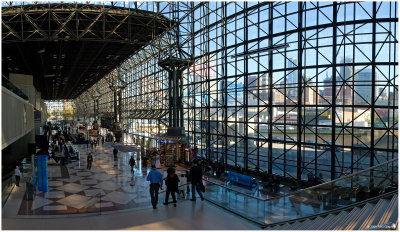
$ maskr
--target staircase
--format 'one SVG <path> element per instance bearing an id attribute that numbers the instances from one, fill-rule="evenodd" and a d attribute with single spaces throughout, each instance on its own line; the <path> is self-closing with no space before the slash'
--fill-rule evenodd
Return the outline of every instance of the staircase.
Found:
<path id="1" fill-rule="evenodd" d="M 327 215 L 307 218 L 276 225 L 266 227 L 267 230 L 365 230 L 373 226 L 377 226 L 390 223 L 394 223 L 397 230 L 398 224 L 398 195 L 396 194 L 383 198 L 373 200 L 362 205 L 358 205 L 352 208 L 333 213 Z"/>

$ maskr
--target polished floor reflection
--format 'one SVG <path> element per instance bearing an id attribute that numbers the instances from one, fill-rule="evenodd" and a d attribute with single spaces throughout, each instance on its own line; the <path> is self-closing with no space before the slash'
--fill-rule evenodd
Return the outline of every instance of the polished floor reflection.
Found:
<path id="1" fill-rule="evenodd" d="M 63 230 L 74 229 L 93 229 L 98 230 L 115 229 L 142 230 L 149 229 L 153 230 L 166 229 L 183 229 L 187 230 L 198 229 L 256 230 L 261 228 L 253 224 L 205 201 L 192 202 L 187 200 L 188 194 L 179 195 L 177 207 L 170 205 L 165 206 L 160 203 L 164 200 L 164 195 L 160 193 L 159 206 L 156 211 L 151 207 L 148 183 L 145 179 L 149 170 L 141 167 L 141 162 L 137 161 L 138 167 L 133 178 L 128 163 L 131 154 L 138 157 L 138 151 L 131 148 L 127 151 L 118 153 L 118 161 L 114 161 L 111 144 L 107 143 L 103 146 L 98 147 L 91 170 L 86 170 L 86 146 L 80 144 L 78 148 L 81 152 L 81 160 L 73 162 L 67 166 L 49 165 L 49 193 L 37 192 L 34 200 L 30 201 L 25 198 L 26 188 L 24 181 L 19 188 L 15 187 L 2 210 L 2 229 L 32 230 L 39 229 Z M 184 173 L 184 167 L 177 167 L 177 174 Z M 181 184 L 186 184 L 186 178 L 181 178 Z M 161 171 L 165 174 L 165 169 Z"/>
<path id="2" fill-rule="evenodd" d="M 100 145 L 94 150 L 88 149 L 86 145 L 76 145 L 80 153 L 80 160 L 71 162 L 65 166 L 61 166 L 50 160 L 48 168 L 49 181 L 48 183 L 50 192 L 44 192 L 38 191 L 33 201 L 27 200 L 24 196 L 19 208 L 18 215 L 51 215 L 85 213 L 92 213 L 108 211 L 112 211 L 151 206 L 149 192 L 149 186 L 146 178 L 149 168 L 141 166 L 139 151 L 140 150 L 132 146 L 126 146 L 122 144 L 117 145 L 119 150 L 118 159 L 114 160 L 112 153 L 112 143 L 105 143 L 104 145 Z M 129 160 L 132 155 L 137 159 L 137 166 L 133 175 L 130 169 Z M 90 170 L 87 169 L 87 152 L 94 152 L 94 160 Z M 183 167 L 177 167 L 177 174 L 183 173 Z M 159 170 L 166 176 L 165 168 Z M 182 180 L 181 184 L 184 184 L 185 178 L 181 178 Z M 184 196 L 181 195 L 180 200 L 185 200 Z M 161 193 L 160 200 L 165 196 Z"/>
<path id="3" fill-rule="evenodd" d="M 205 197 L 216 204 L 249 218 L 259 222 L 269 224 L 313 215 L 337 208 L 344 207 L 353 203 L 352 201 L 339 199 L 333 206 L 331 202 L 332 199 L 327 199 L 319 198 L 318 195 L 311 191 L 297 193 L 293 195 L 293 192 L 285 186 L 278 193 L 268 194 L 264 194 L 262 190 L 258 191 L 254 191 L 233 185 L 229 185 L 229 188 L 226 187 L 227 183 L 219 182 L 212 178 L 210 178 L 205 196 Z"/>

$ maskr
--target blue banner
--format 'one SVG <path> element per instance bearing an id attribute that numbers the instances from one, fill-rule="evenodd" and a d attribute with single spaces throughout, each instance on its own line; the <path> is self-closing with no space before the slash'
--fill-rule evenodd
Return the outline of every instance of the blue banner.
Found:
<path id="1" fill-rule="evenodd" d="M 256 181 L 253 177 L 237 173 L 228 171 L 228 180 L 233 182 L 247 186 L 251 188 L 254 187 L 256 187 Z"/>
<path id="2" fill-rule="evenodd" d="M 49 192 L 48 183 L 48 179 L 47 164 L 48 156 L 46 155 L 40 155 L 38 156 L 37 157 L 37 161 L 38 179 L 38 189 L 41 191 L 45 192 Z"/>

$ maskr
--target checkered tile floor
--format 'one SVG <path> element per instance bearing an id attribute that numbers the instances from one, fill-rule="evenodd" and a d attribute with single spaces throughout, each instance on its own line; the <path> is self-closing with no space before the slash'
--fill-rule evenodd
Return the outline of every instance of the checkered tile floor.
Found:
<path id="1" fill-rule="evenodd" d="M 81 153 L 81 160 L 73 162 L 65 166 L 49 165 L 48 168 L 49 181 L 48 183 L 50 192 L 44 192 L 38 191 L 33 201 L 23 199 L 18 215 L 45 215 L 64 214 L 87 213 L 106 211 L 111 211 L 141 207 L 151 207 L 149 191 L 149 184 L 145 179 L 149 170 L 147 167 L 142 169 L 140 159 L 140 149 L 127 149 L 123 152 L 118 152 L 118 160 L 114 162 L 111 144 L 106 143 L 97 147 L 91 169 L 87 170 L 86 166 L 87 150 L 86 145 L 76 145 Z M 129 160 L 132 154 L 136 158 L 138 167 L 133 178 L 130 171 Z M 165 170 L 160 171 L 165 174 Z"/>

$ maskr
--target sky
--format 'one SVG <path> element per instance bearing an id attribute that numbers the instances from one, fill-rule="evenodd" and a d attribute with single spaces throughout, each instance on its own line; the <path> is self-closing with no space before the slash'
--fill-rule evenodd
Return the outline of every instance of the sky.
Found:
<path id="1" fill-rule="evenodd" d="M 361 42 L 366 44 L 358 44 L 353 55 L 353 45 L 337 46 L 338 53 L 336 62 L 340 63 L 344 58 L 355 58 L 355 62 L 371 62 L 372 52 L 372 35 L 372 24 L 352 24 L 345 26 L 337 27 L 337 43 Z M 332 52 L 332 43 L 333 27 L 318 30 L 308 30 L 303 34 L 306 41 L 303 45 L 306 49 L 303 54 L 303 66 L 319 64 L 330 64 L 334 56 Z M 275 2 L 273 14 L 273 33 L 294 30 L 298 25 L 298 2 Z M 377 27 L 377 38 L 376 51 L 381 50 L 376 58 L 376 62 L 398 60 L 398 51 L 395 56 L 393 51 L 397 51 L 397 46 L 386 44 L 382 47 L 384 41 L 394 41 L 399 37 L 394 29 L 398 23 L 379 23 Z M 371 19 L 373 3 L 369 1 L 341 5 L 337 11 L 337 18 L 338 22 L 367 19 Z M 318 4 L 324 7 L 319 10 L 304 11 L 303 25 L 308 27 L 315 26 L 318 20 L 320 24 L 330 24 L 333 17 L 333 7 L 327 1 L 315 2 L 306 2 L 306 10 L 314 8 Z M 268 5 L 264 5 L 259 11 L 249 11 L 247 19 L 249 40 L 268 35 Z M 290 58 L 297 58 L 298 36 L 295 31 L 293 34 L 274 38 L 273 43 L 280 44 L 287 43 L 289 47 L 279 52 L 286 52 L 287 59 L 279 53 L 273 56 L 273 69 L 283 69 Z M 241 15 L 227 22 L 227 31 L 235 31 L 235 27 L 239 29 L 236 33 L 228 33 L 228 46 L 244 40 L 245 29 L 239 30 L 244 27 L 245 20 Z M 397 3 L 386 1 L 377 3 L 377 18 L 397 17 Z M 234 62 L 243 58 L 233 59 L 230 55 L 244 51 L 244 46 L 239 46 L 229 51 L 228 62 L 236 66 L 228 69 L 227 75 L 234 75 L 233 70 L 244 71 L 244 61 Z M 249 72 L 266 71 L 268 52 L 260 53 L 261 57 L 259 61 L 255 58 L 249 60 Z M 231 15 L 242 10 L 245 2 L 230 2 L 227 8 L 227 16 Z M 266 39 L 259 42 L 249 43 L 248 50 L 268 47 L 270 42 Z M 377 78 L 394 77 L 393 70 L 389 76 L 389 66 L 379 66 L 380 73 Z M 218 9 L 209 16 L 209 24 L 221 19 L 222 9 Z M 142 9 L 151 10 L 157 10 L 152 2 L 138 2 L 138 6 Z M 210 52 L 221 48 L 222 38 L 210 42 Z M 213 11 L 223 3 L 220 2 L 209 2 L 209 11 Z M 119 1 L 116 6 L 134 7 L 136 3 Z M 204 42 L 200 36 L 196 41 L 196 45 L 201 49 L 196 49 L 196 56 L 200 55 L 202 47 L 199 43 Z M 195 11 L 195 20 L 199 19 L 203 14 L 204 7 Z M 214 30 L 210 28 L 210 36 L 216 36 L 221 34 L 221 29 Z M 313 48 L 317 43 L 317 33 L 319 37 L 318 46 L 328 46 L 319 50 L 320 54 Z M 356 26 L 355 34 L 354 39 L 352 34 L 344 40 L 342 35 L 354 30 Z M 91 1 L 92 4 L 111 4 L 111 1 Z M 88 1 L 62 1 L 66 3 L 85 3 Z M 201 29 L 203 24 L 195 23 L 195 29 Z M 248 1 L 248 8 L 259 2 Z M 164 9 L 167 4 L 166 2 L 160 2 L 160 8 Z M 283 74 L 276 73 L 273 77 L 281 78 Z M 33 1 L 27 1 L 23 3 L 32 5 Z M 316 70 L 310 70 L 311 75 L 315 75 Z M 286 19 L 280 16 L 285 15 L 285 10 L 288 15 Z M 7 6 L 7 2 L 2 1 L 2 6 Z M 53 1 L 44 1 L 40 3 L 48 3 Z M 331 69 L 326 71 L 332 73 Z M 327 73 L 323 73 L 324 78 Z M 390 33 L 396 34 L 392 36 Z M 397 72 L 397 68 L 393 69 Z"/>

